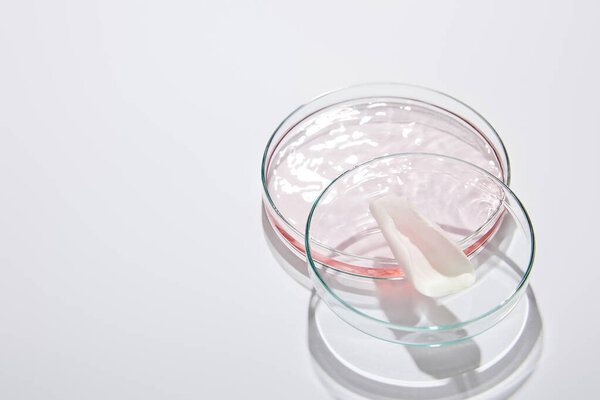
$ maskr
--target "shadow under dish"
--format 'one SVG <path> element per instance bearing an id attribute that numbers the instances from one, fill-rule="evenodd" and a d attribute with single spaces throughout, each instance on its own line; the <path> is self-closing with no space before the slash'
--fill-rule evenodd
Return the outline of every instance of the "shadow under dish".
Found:
<path id="1" fill-rule="evenodd" d="M 543 324 L 533 291 L 529 286 L 524 298 L 510 315 L 495 328 L 471 339 L 445 346 L 435 347 L 404 346 L 376 339 L 357 331 L 343 322 L 313 292 L 308 313 L 308 345 L 315 371 L 329 393 L 335 398 L 350 400 L 425 399 L 433 400 L 468 399 L 506 399 L 516 392 L 533 372 L 542 353 L 543 341 Z"/>

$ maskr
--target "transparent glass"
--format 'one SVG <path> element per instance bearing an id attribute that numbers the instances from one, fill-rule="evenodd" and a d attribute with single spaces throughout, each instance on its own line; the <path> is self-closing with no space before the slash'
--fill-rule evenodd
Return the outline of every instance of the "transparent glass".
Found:
<path id="1" fill-rule="evenodd" d="M 477 166 L 455 158 L 435 154 L 412 153 L 383 156 L 366 162 L 347 171 L 334 180 L 315 201 L 307 221 L 305 236 L 309 273 L 317 293 L 338 316 L 358 329 L 378 338 L 409 345 L 439 345 L 465 340 L 492 327 L 509 313 L 524 293 L 534 257 L 534 234 L 528 215 L 519 200 L 501 180 Z M 378 275 L 380 260 L 391 258 L 391 252 L 375 220 L 368 209 L 372 200 L 388 194 L 406 197 L 430 220 L 436 223 L 468 256 L 475 269 L 476 280 L 473 285 L 458 293 L 441 297 L 428 297 L 418 292 L 395 263 L 396 273 L 385 276 Z M 370 275 L 351 273 L 346 265 L 354 265 L 370 271 Z"/>
<path id="2" fill-rule="evenodd" d="M 378 83 L 351 87 L 325 94 L 298 108 L 283 121 L 271 137 L 265 149 L 262 164 L 262 178 L 264 190 L 263 202 L 269 221 L 283 242 L 299 256 L 305 258 L 304 238 L 305 222 L 314 200 L 335 177 L 358 164 L 383 155 L 411 152 L 425 152 L 449 155 L 473 163 L 488 171 L 506 184 L 510 182 L 510 165 L 503 143 L 494 129 L 482 116 L 465 104 L 445 94 L 417 86 L 389 83 Z M 393 268 L 383 271 L 394 262 L 389 258 L 378 261 L 380 269 L 377 274 L 394 274 Z M 347 266 L 353 273 L 370 275 L 360 264 Z"/>

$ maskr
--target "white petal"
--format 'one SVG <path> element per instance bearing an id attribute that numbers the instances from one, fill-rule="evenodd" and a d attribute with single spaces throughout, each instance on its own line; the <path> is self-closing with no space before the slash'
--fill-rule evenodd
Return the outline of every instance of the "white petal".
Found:
<path id="1" fill-rule="evenodd" d="M 407 198 L 389 195 L 375 200 L 370 203 L 370 210 L 379 225 L 386 240 L 399 264 L 417 290 L 427 296 L 441 296 L 457 292 L 466 288 L 473 284 L 475 280 L 475 274 L 474 269 L 470 261 L 459 247 L 447 237 L 441 228 L 421 214 Z"/>

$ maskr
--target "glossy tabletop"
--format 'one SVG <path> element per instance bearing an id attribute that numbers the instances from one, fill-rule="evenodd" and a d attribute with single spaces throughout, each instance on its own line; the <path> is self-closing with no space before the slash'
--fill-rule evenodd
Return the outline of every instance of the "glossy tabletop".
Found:
<path id="1" fill-rule="evenodd" d="M 535 1 L 375 1 L 288 2 L 274 1 L 47 1 L 2 1 L 0 13 L 0 399 L 306 399 L 415 398 L 422 394 L 435 398 L 512 395 L 512 399 L 585 399 L 595 397 L 600 329 L 598 314 L 600 270 L 597 266 L 599 138 L 597 112 L 600 81 L 598 6 L 595 2 Z M 299 269 L 283 269 L 268 245 L 261 212 L 260 163 L 264 146 L 279 122 L 297 106 L 326 91 L 356 83 L 393 80 L 431 87 L 456 96 L 483 114 L 503 137 L 511 163 L 511 187 L 526 206 L 536 232 L 537 254 L 530 282 L 527 337 L 493 360 L 485 345 L 504 342 L 492 332 L 462 352 L 473 358 L 448 357 L 450 369 L 440 369 L 435 356 L 402 347 L 373 347 L 373 355 L 397 355 L 397 364 L 415 371 L 411 379 L 446 379 L 438 391 L 422 392 L 374 383 L 334 357 L 336 350 L 361 355 L 336 339 L 364 340 L 354 332 L 329 338 L 314 327 L 340 329 L 303 285 Z M 490 367 L 459 379 L 473 360 Z M 540 357 L 527 380 L 526 356 Z M 505 379 L 513 379 L 508 391 L 493 392 Z M 369 364 L 385 375 L 387 362 Z"/>

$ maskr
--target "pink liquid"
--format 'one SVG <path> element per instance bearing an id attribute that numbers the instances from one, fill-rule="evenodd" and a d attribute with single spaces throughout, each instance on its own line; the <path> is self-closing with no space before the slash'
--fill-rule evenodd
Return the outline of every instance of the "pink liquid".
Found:
<path id="1" fill-rule="evenodd" d="M 362 99 L 331 106 L 311 115 L 291 129 L 278 144 L 268 164 L 267 175 L 267 185 L 274 204 L 293 229 L 286 225 L 275 223 L 276 227 L 289 242 L 300 251 L 304 251 L 302 239 L 298 234 L 303 235 L 307 217 L 314 201 L 329 183 L 343 172 L 361 163 L 381 156 L 395 153 L 422 152 L 448 155 L 475 164 L 502 180 L 504 173 L 495 150 L 477 130 L 465 121 L 446 111 L 423 103 L 399 99 L 392 101 L 374 102 Z M 444 215 L 434 216 L 434 220 L 454 226 L 473 227 L 482 217 L 470 214 L 448 217 Z M 390 257 L 386 247 L 366 252 L 356 243 L 343 250 L 365 256 Z M 396 268 L 385 268 L 376 274 L 397 275 L 401 272 Z M 454 232 L 457 241 L 471 232 Z M 355 267 L 349 264 L 345 269 Z M 435 190 L 448 190 L 439 187 Z"/>

